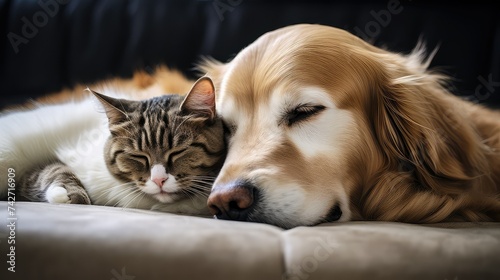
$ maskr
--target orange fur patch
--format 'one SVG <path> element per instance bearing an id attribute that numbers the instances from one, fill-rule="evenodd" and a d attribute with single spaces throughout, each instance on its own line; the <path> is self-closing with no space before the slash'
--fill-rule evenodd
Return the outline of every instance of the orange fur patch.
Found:
<path id="1" fill-rule="evenodd" d="M 145 99 L 160 95 L 173 93 L 178 94 L 186 94 L 191 88 L 194 81 L 187 79 L 180 71 L 170 69 L 164 66 L 160 66 L 151 74 L 141 70 L 135 72 L 131 78 L 113 78 L 104 80 L 88 85 L 79 84 L 72 88 L 68 89 L 64 89 L 58 92 L 48 94 L 39 98 L 35 99 L 35 103 L 50 104 L 54 104 L 67 102 L 73 100 L 79 100 L 88 96 L 89 93 L 84 90 L 88 87 L 91 89 L 97 89 L 103 86 L 115 88 L 119 90 L 132 99 Z M 24 104 L 9 108 L 10 109 L 29 109 L 34 107 L 34 102 L 27 102 Z"/>

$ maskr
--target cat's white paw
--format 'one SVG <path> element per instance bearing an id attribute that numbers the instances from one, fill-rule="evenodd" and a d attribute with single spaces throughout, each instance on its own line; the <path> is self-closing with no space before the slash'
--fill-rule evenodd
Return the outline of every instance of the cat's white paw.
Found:
<path id="1" fill-rule="evenodd" d="M 68 193 L 66 189 L 60 186 L 56 185 L 50 185 L 47 189 L 46 194 L 46 198 L 49 203 L 58 203 L 62 204 L 66 203 L 70 203 L 70 199 L 68 195 Z"/>

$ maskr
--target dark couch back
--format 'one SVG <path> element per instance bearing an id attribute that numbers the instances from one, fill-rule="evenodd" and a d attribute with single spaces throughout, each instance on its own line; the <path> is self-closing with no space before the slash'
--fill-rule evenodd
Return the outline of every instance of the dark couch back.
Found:
<path id="1" fill-rule="evenodd" d="M 84 1 L 68 0 L 8 1 L 0 2 L 0 30 L 3 35 L 0 47 L 0 107 L 17 103 L 79 83 L 86 83 L 114 76 L 128 77 L 136 69 L 152 70 L 156 65 L 163 64 L 179 69 L 189 76 L 194 77 L 193 66 L 203 56 L 211 56 L 224 62 L 265 32 L 295 23 L 318 23 L 346 29 L 372 43 L 393 51 L 408 53 L 421 37 L 430 49 L 439 46 L 439 50 L 431 66 L 453 77 L 454 92 L 477 102 L 500 107 L 500 23 L 499 10 L 489 5 L 476 1 L 463 4 L 434 4 L 430 1 L 391 0 L 385 1 L 278 1 L 226 0 L 194 1 L 136 0 L 90 0 Z"/>

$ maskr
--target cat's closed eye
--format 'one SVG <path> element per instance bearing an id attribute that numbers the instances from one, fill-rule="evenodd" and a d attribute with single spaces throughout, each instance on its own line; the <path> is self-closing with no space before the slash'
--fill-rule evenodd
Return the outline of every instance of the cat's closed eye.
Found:
<path id="1" fill-rule="evenodd" d="M 136 170 L 147 171 L 150 169 L 150 166 L 148 157 L 144 155 L 134 154 L 129 154 L 131 155 L 127 155 L 128 161 L 128 162 L 136 167 Z"/>

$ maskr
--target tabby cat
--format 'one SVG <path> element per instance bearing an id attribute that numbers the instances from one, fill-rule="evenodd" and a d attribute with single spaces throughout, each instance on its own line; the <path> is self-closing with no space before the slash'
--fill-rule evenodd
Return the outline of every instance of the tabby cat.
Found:
<path id="1" fill-rule="evenodd" d="M 166 95 L 141 101 L 114 98 L 89 90 L 95 97 L 81 102 L 47 106 L 30 111 L 8 114 L 0 119 L 0 126 L 5 126 L 8 132 L 0 137 L 0 165 L 15 168 L 18 180 L 17 192 L 29 201 L 45 201 L 53 203 L 70 203 L 108 205 L 148 209 L 191 214 L 207 214 L 206 200 L 215 177 L 220 169 L 226 154 L 223 126 L 215 111 L 215 96 L 213 82 L 207 77 L 200 78 L 185 97 L 178 95 Z M 104 109 L 105 114 L 95 109 L 96 98 Z"/>

